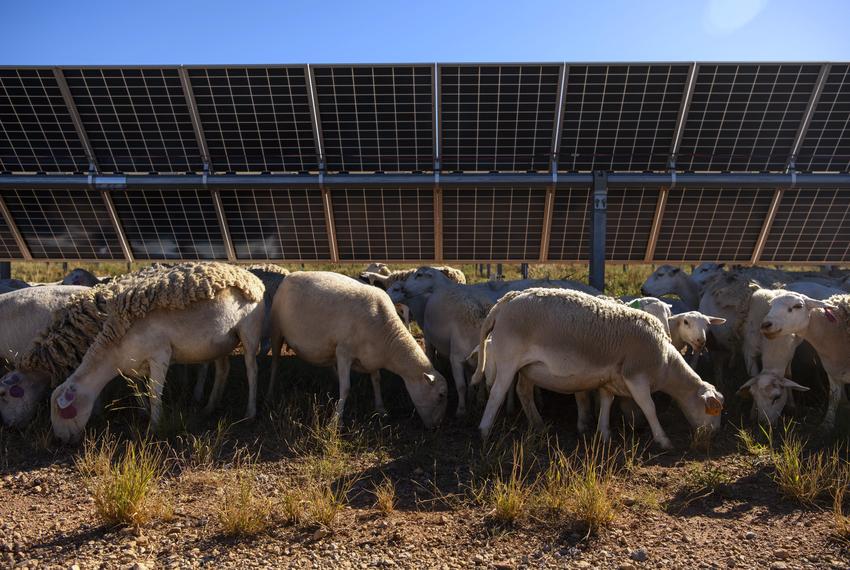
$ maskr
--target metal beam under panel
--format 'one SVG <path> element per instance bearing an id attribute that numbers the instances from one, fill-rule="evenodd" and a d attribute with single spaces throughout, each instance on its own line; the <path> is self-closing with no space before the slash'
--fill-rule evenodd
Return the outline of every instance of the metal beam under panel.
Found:
<path id="1" fill-rule="evenodd" d="M 201 152 L 201 158 L 203 162 L 205 171 L 215 171 L 210 161 L 210 156 L 193 91 L 191 85 L 186 68 L 182 66 L 178 68 L 178 72 L 186 101 L 189 111 L 197 145 Z"/>
<path id="2" fill-rule="evenodd" d="M 760 259 L 762 254 L 780 203 L 784 192 L 783 188 L 777 188 L 774 193 L 769 209 L 765 218 L 755 246 L 751 260 L 752 265 L 757 264 Z"/>
<path id="3" fill-rule="evenodd" d="M 101 190 L 101 196 L 103 200 L 117 236 L 119 240 L 122 251 L 127 261 L 132 262 L 134 261 L 134 257 L 122 225 L 119 219 L 109 190 Z"/>
<path id="4" fill-rule="evenodd" d="M 670 151 L 669 167 L 675 168 L 676 160 L 680 147 L 685 124 L 688 112 L 693 96 L 699 64 L 693 63 L 691 65 L 686 83 L 686 87 L 681 106 L 679 115 L 677 119 L 675 132 L 673 138 L 673 142 Z"/>
<path id="5" fill-rule="evenodd" d="M 802 121 L 795 138 L 791 152 L 788 158 L 786 170 L 792 170 L 796 168 L 796 160 L 801 146 L 809 127 L 812 117 L 820 99 L 831 65 L 825 63 L 821 67 L 814 90 L 810 99 Z"/>
<path id="6" fill-rule="evenodd" d="M 227 221 L 223 208 L 219 190 L 214 189 L 211 191 L 216 213 L 225 247 L 228 261 L 236 261 L 236 257 L 228 226 Z"/>
<path id="7" fill-rule="evenodd" d="M 89 169 L 96 172 L 100 170 L 94 152 L 87 134 L 84 128 L 77 108 L 61 68 L 54 68 L 53 72 L 64 101 L 89 162 Z"/>
<path id="8" fill-rule="evenodd" d="M 25 260 L 32 260 L 33 258 L 29 248 L 18 228 L 8 208 L 4 198 L 0 195 L 0 209 L 8 227 L 13 236 L 24 259 Z"/>
<path id="9" fill-rule="evenodd" d="M 645 262 L 651 262 L 654 258 L 655 251 L 661 227 L 666 206 L 669 189 L 665 187 L 660 187 L 656 205 L 656 209 L 647 245 L 645 257 Z"/>

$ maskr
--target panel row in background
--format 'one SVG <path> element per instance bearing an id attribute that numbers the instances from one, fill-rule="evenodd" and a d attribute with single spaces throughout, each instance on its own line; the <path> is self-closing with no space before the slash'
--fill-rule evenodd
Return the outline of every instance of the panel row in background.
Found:
<path id="1" fill-rule="evenodd" d="M 434 260 L 437 254 L 433 188 L 335 188 L 329 191 L 333 232 L 329 232 L 322 192 L 314 188 L 223 189 L 219 192 L 225 228 L 237 260 L 311 261 L 332 259 L 331 233 L 335 240 L 339 261 L 400 260 Z M 668 192 L 655 240 L 650 240 L 660 194 L 657 188 L 611 188 L 608 193 L 606 258 L 614 262 L 671 261 L 750 262 L 775 193 L 773 189 L 731 189 L 676 188 Z M 99 260 L 124 259 L 121 242 L 102 191 L 83 189 L 23 189 L 0 191 L 6 216 L 0 222 L 0 259 L 22 259 L 18 237 L 35 260 Z M 442 188 L 442 258 L 447 261 L 540 261 L 546 215 L 547 188 L 512 187 Z M 227 259 L 226 239 L 211 191 L 202 189 L 108 190 L 127 244 L 136 260 Z M 761 262 L 850 263 L 850 189 L 791 189 L 783 191 L 760 258 Z M 590 241 L 591 191 L 584 187 L 557 187 L 552 200 L 551 225 L 546 259 L 551 262 L 587 260 Z M 650 241 L 655 241 L 652 255 L 646 255 Z"/>
<path id="2" fill-rule="evenodd" d="M 769 64 L 697 64 L 692 77 L 690 64 L 578 64 L 310 66 L 226 67 L 99 68 L 0 68 L 0 172 L 86 172 L 91 159 L 101 173 L 200 172 L 206 160 L 212 172 L 316 172 L 322 159 L 330 172 L 405 172 L 433 170 L 438 155 L 443 171 L 490 172 L 546 171 L 555 157 L 561 171 L 664 171 L 674 157 L 679 171 L 784 171 L 796 150 L 796 167 L 802 171 L 850 171 L 850 65 L 805 63 Z M 73 120 L 74 107 L 91 150 L 90 158 Z M 807 108 L 817 98 L 807 123 Z"/>

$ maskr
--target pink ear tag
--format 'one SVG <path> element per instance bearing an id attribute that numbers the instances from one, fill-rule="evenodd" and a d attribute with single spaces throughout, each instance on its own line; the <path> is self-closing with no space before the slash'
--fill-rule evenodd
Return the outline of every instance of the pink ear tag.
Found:
<path id="1" fill-rule="evenodd" d="M 72 419 L 77 416 L 77 411 L 75 406 L 69 404 L 67 407 L 59 409 L 59 415 L 64 419 Z"/>
<path id="2" fill-rule="evenodd" d="M 825 315 L 830 322 L 832 323 L 836 323 L 837 319 L 831 309 L 825 307 L 824 310 Z"/>
<path id="3" fill-rule="evenodd" d="M 66 389 L 57 399 L 57 405 L 59 408 L 61 410 L 69 407 L 75 398 L 76 394 L 75 395 L 76 390 L 73 386 Z"/>
<path id="4" fill-rule="evenodd" d="M 22 398 L 24 394 L 24 389 L 20 386 L 16 385 L 12 385 L 8 392 L 11 397 L 18 398 Z"/>

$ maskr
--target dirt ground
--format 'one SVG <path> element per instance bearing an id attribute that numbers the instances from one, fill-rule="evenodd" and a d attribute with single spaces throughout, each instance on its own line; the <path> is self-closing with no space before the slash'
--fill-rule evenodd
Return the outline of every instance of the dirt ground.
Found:
<path id="1" fill-rule="evenodd" d="M 201 567 L 386 568 L 850 568 L 850 549 L 835 536 L 833 513 L 828 499 L 805 507 L 781 494 L 773 480 L 771 464 L 743 449 L 736 434 L 744 408 L 739 404 L 724 413 L 724 428 L 707 451 L 692 450 L 688 425 L 676 407 L 660 399 L 661 420 L 677 449 L 664 454 L 650 444 L 647 428 L 623 429 L 621 439 L 641 449 L 634 467 L 617 475 L 614 484 L 615 517 L 611 525 L 591 535 L 580 521 L 548 518 L 531 509 L 512 524 L 495 524 L 491 507 L 476 491 L 496 468 L 511 465 L 510 445 L 524 440 L 531 463 L 544 456 L 554 438 L 568 454 L 578 446 L 573 399 L 548 395 L 542 413 L 551 426 L 546 438 L 530 436 L 520 412 L 498 423 L 499 441 L 484 448 L 475 429 L 481 406 L 462 419 L 451 418 L 437 431 L 426 431 L 415 415 L 399 380 L 386 375 L 383 381 L 389 417 L 371 417 L 371 389 L 366 378 L 355 380 L 335 465 L 325 470 L 328 477 L 349 483 L 344 506 L 332 525 L 289 524 L 273 509 L 268 526 L 254 537 L 225 537 L 218 514 L 228 485 L 246 450 L 255 456 L 250 472 L 258 493 L 273 506 L 305 473 L 326 459 L 322 451 L 298 452 L 290 442 L 308 427 L 293 420 L 310 400 L 327 402 L 334 392 L 330 373 L 286 360 L 277 397 L 253 423 L 233 423 L 212 456 L 199 463 L 186 443 L 192 434 L 209 434 L 220 417 L 238 418 L 245 404 L 238 359 L 234 357 L 235 374 L 216 417 L 204 418 L 190 403 L 191 387 L 175 375 L 166 391 L 166 420 L 159 436 L 173 456 L 159 486 L 166 513 L 136 528 L 108 527 L 99 521 L 92 498 L 74 461 L 80 447 L 56 447 L 49 439 L 49 425 L 44 420 L 25 432 L 0 430 L 0 567 L 189 568 Z M 124 437 L 145 421 L 141 413 L 121 409 L 126 396 L 92 422 L 93 433 L 102 435 L 106 427 Z M 387 477 L 396 490 L 395 511 L 385 514 L 376 509 L 373 488 Z M 820 411 L 815 405 L 799 420 L 805 433 L 813 433 Z M 692 480 L 713 482 L 695 490 Z"/>

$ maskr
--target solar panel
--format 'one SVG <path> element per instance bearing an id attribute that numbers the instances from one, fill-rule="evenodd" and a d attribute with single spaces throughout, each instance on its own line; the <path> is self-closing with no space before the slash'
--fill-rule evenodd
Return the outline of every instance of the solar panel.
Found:
<path id="1" fill-rule="evenodd" d="M 217 171 L 246 172 L 289 172 L 314 171 L 318 169 L 318 154 L 310 106 L 306 66 L 286 67 L 242 67 L 188 68 L 188 72 L 196 105 L 209 151 L 212 167 Z"/>
<path id="2" fill-rule="evenodd" d="M 634 171 L 651 171 L 666 170 L 672 140 L 689 70 L 688 65 L 569 65 L 567 71 L 558 170 L 576 171 L 605 170 Z"/>
<path id="3" fill-rule="evenodd" d="M 733 64 L 709 65 L 699 64 L 692 100 L 683 128 L 681 144 L 676 162 L 678 170 L 707 171 L 784 171 L 820 69 L 819 65 L 787 64 Z"/>
<path id="4" fill-rule="evenodd" d="M 646 250 L 658 200 L 659 192 L 657 188 L 613 188 L 608 190 L 607 209 L 606 242 L 606 259 L 616 261 L 641 261 L 645 259 Z"/>
<path id="5" fill-rule="evenodd" d="M 11 230 L 2 216 L 0 216 L 0 259 L 7 260 L 18 259 L 22 259 L 23 257 Z"/>
<path id="6" fill-rule="evenodd" d="M 394 188 L 344 188 L 332 190 L 333 215 L 339 258 L 343 260 L 425 260 L 434 258 L 434 229 L 433 188 Z"/>
<path id="7" fill-rule="evenodd" d="M 73 260 L 108 260 L 125 259 L 105 205 L 98 191 L 88 190 L 50 189 L 12 189 L 2 191 L 2 196 L 15 223 L 34 259 Z"/>
<path id="8" fill-rule="evenodd" d="M 48 69 L 0 69 L 0 171 L 17 172 L 41 172 L 62 173 L 83 172 L 88 170 L 88 161 L 52 70 Z"/>
<path id="9" fill-rule="evenodd" d="M 814 111 L 796 163 L 799 170 L 810 171 L 850 171 L 850 65 L 842 65 L 832 64 L 829 71 L 817 105 Z"/>
<path id="10" fill-rule="evenodd" d="M 558 104 L 557 95 L 561 65 L 441 65 L 439 69 L 440 79 L 440 131 L 441 165 L 443 170 L 456 171 L 515 171 L 548 170 L 551 156 L 554 124 Z"/>
<path id="11" fill-rule="evenodd" d="M 669 191 L 654 255 L 655 260 L 684 262 L 711 261 L 746 262 L 750 261 L 760 232 L 768 212 L 773 194 L 773 190 L 758 189 L 676 188 Z"/>
<path id="12" fill-rule="evenodd" d="M 433 104 L 433 66 L 334 66 L 312 68 L 316 92 L 327 169 L 333 171 L 368 172 L 431 171 L 434 165 Z"/>
<path id="13" fill-rule="evenodd" d="M 329 260 L 331 256 L 321 191 L 317 189 L 294 188 L 244 189 L 222 190 L 220 194 L 224 211 L 237 260 Z"/>
<path id="14" fill-rule="evenodd" d="M 840 263 L 850 262 L 850 189 L 794 189 L 784 191 L 761 257 L 761 262 Z"/>
<path id="15" fill-rule="evenodd" d="M 533 261 L 539 259 L 542 231 L 544 220 L 545 188 L 511 187 L 474 187 L 452 188 L 443 187 L 443 257 L 448 260 L 524 260 Z"/>
<path id="16" fill-rule="evenodd" d="M 201 158 L 194 134 L 189 110 L 176 68 L 101 68 L 64 69 L 64 74 L 100 169 L 105 172 L 151 172 L 174 173 L 202 170 Z"/>
<path id="17" fill-rule="evenodd" d="M 574 261 L 587 260 L 590 240 L 590 231 L 589 227 L 592 203 L 592 193 L 588 187 L 559 187 L 556 190 L 554 199 L 548 256 L 549 261 Z"/>
<path id="18" fill-rule="evenodd" d="M 208 190 L 186 189 L 146 188 L 142 190 L 123 190 L 110 192 L 116 211 L 135 259 L 157 260 L 174 259 L 204 260 L 209 259 L 226 259 L 226 251 L 211 194 Z"/>

